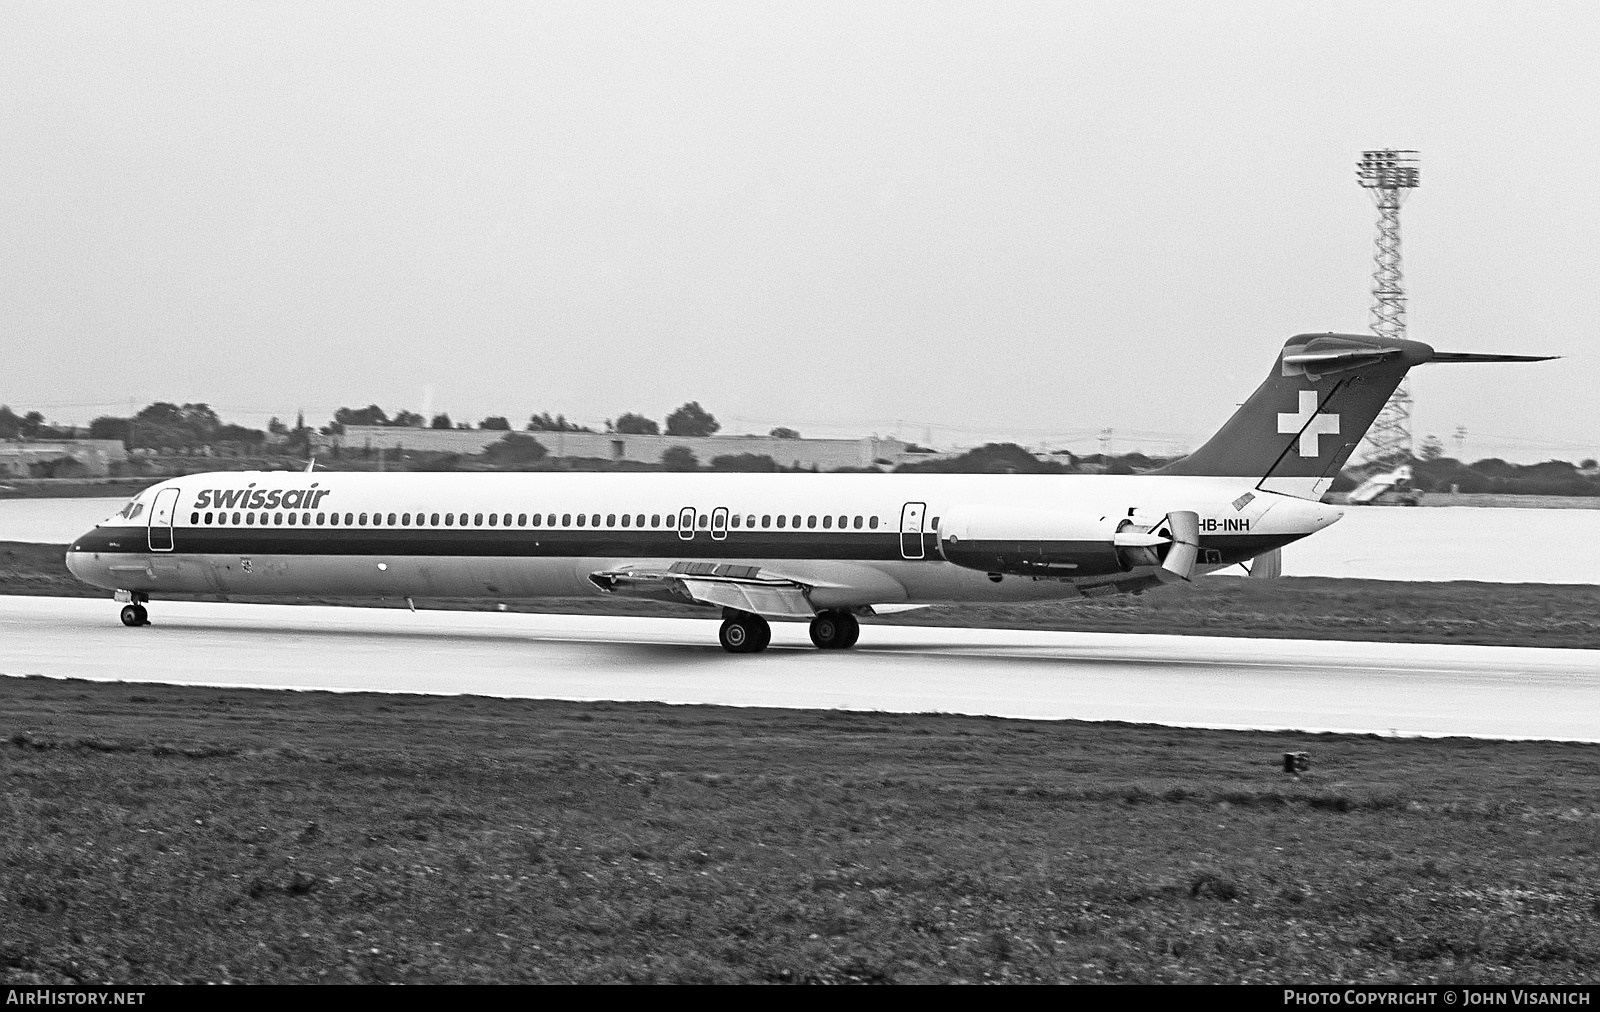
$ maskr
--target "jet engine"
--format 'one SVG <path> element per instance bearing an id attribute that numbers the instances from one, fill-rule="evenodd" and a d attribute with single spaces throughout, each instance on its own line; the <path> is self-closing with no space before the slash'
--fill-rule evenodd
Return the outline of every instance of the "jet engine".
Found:
<path id="1" fill-rule="evenodd" d="M 1174 511 L 1152 524 L 1132 517 L 1093 517 L 1039 509 L 976 507 L 951 509 L 940 522 L 938 537 L 940 552 L 950 563 L 986 572 L 1023 576 L 1066 578 L 1113 575 L 1142 567 L 1157 567 L 1178 580 L 1190 578 L 1198 553 L 1198 514 L 1191 511 Z"/>

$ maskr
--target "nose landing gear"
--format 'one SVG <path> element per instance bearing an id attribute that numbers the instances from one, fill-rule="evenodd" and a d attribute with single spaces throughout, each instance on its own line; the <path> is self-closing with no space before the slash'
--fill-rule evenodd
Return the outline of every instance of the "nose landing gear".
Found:
<path id="1" fill-rule="evenodd" d="M 125 626 L 132 627 L 144 626 L 150 624 L 148 612 L 144 605 L 148 598 L 144 593 L 117 591 L 116 600 L 128 602 L 120 611 L 120 619 Z"/>

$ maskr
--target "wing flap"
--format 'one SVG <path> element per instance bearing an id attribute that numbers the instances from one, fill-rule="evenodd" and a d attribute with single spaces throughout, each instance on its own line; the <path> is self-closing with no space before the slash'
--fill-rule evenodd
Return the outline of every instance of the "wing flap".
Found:
<path id="1" fill-rule="evenodd" d="M 724 580 L 692 579 L 679 580 L 688 597 L 699 603 L 729 608 L 773 618 L 798 618 L 809 619 L 816 613 L 801 587 L 791 584 L 785 585 Z"/>
<path id="2" fill-rule="evenodd" d="M 729 608 L 773 618 L 811 618 L 817 610 L 809 600 L 810 585 L 751 566 L 691 562 L 674 564 L 666 568 L 651 566 L 628 567 L 591 573 L 588 580 L 607 593 L 683 600 L 710 607 Z"/>

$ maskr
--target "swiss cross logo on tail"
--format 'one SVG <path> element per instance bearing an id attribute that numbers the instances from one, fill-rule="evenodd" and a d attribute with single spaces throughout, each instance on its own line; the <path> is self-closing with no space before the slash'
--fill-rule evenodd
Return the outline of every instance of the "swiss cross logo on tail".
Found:
<path id="1" fill-rule="evenodd" d="M 1317 458 L 1320 454 L 1319 435 L 1338 435 L 1340 431 L 1340 415 L 1336 413 L 1317 413 L 1318 396 L 1315 390 L 1301 390 L 1298 394 L 1298 413 L 1278 413 L 1278 434 L 1299 433 L 1298 452 L 1302 458 Z"/>

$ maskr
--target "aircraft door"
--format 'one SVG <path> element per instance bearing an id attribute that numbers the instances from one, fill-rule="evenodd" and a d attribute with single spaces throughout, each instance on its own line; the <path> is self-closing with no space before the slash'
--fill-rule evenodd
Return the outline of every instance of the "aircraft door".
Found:
<path id="1" fill-rule="evenodd" d="M 728 532 L 729 509 L 725 507 L 717 507 L 712 511 L 710 529 L 711 537 L 715 540 L 724 540 Z"/>
<path id="2" fill-rule="evenodd" d="M 152 504 L 148 522 L 147 541 L 150 551 L 169 552 L 174 549 L 173 522 L 176 502 L 180 491 L 174 488 L 167 488 L 158 492 Z"/>
<path id="3" fill-rule="evenodd" d="M 691 507 L 684 507 L 680 512 L 678 522 L 678 534 L 681 540 L 692 540 L 695 535 L 695 528 L 696 510 Z"/>
<path id="4" fill-rule="evenodd" d="M 903 505 L 900 529 L 900 536 L 902 556 L 907 559 L 921 559 L 925 556 L 922 534 L 926 503 L 914 502 Z"/>

